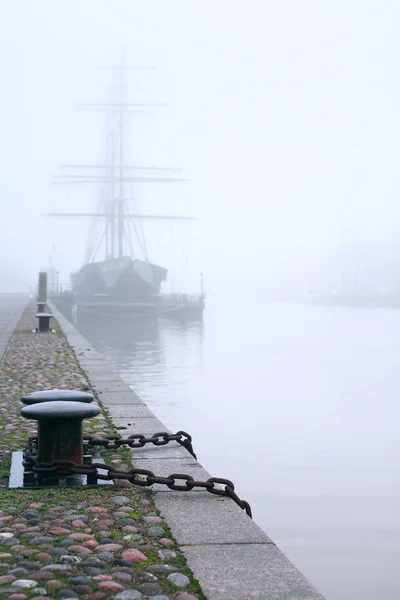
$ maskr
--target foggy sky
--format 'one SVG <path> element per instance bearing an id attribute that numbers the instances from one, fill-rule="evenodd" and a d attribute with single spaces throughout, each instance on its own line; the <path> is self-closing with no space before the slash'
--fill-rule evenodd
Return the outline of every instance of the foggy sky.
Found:
<path id="1" fill-rule="evenodd" d="M 98 190 L 56 189 L 49 184 L 53 173 L 60 162 L 102 161 L 102 118 L 75 111 L 76 102 L 99 99 L 107 79 L 95 76 L 90 67 L 116 64 L 123 42 L 129 63 L 157 66 L 153 80 L 131 82 L 135 94 L 144 85 L 151 99 L 168 101 L 168 108 L 134 121 L 130 142 L 132 159 L 144 163 L 186 167 L 192 180 L 186 191 L 170 189 L 144 192 L 145 206 L 154 201 L 159 207 L 171 197 L 181 208 L 201 217 L 199 224 L 172 233 L 182 247 L 173 259 L 166 250 L 165 264 L 179 275 L 184 257 L 192 274 L 181 282 L 191 286 L 203 270 L 209 287 L 230 290 L 246 282 L 260 287 L 284 281 L 294 281 L 326 269 L 339 247 L 379 247 L 379 253 L 399 251 L 400 227 L 398 160 L 399 119 L 398 42 L 399 6 L 396 1 L 341 0 L 284 0 L 277 2 L 179 1 L 115 1 L 1 0 L 0 5 L 0 166 L 2 227 L 0 241 L 2 289 L 13 275 L 15 288 L 36 280 L 36 272 L 53 260 L 67 281 L 69 271 L 79 267 L 83 259 L 88 223 L 49 221 L 41 216 L 48 210 L 65 210 L 78 203 L 81 210 L 90 209 Z M 161 257 L 172 231 L 149 233 L 157 260 Z"/>

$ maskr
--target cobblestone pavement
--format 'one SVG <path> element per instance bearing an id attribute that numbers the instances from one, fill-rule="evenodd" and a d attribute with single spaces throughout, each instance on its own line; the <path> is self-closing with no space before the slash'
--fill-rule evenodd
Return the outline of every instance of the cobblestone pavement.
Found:
<path id="1" fill-rule="evenodd" d="M 119 600 L 193 600 L 205 598 L 186 565 L 184 558 L 170 534 L 168 526 L 156 511 L 150 494 L 127 483 L 119 482 L 115 485 L 89 489 L 82 486 L 67 489 L 11 490 L 7 488 L 11 452 L 20 449 L 28 436 L 36 433 L 35 423 L 20 417 L 21 395 L 32 391 L 55 388 L 90 390 L 90 383 L 80 369 L 73 352 L 56 325 L 56 333 L 40 334 L 31 332 L 35 326 L 34 307 L 30 305 L 23 315 L 0 362 L 0 596 L 15 600 L 51 598 L 104 600 L 108 598 Z M 115 428 L 102 411 L 99 416 L 85 422 L 85 433 L 104 435 L 116 434 Z M 104 453 L 106 460 L 122 467 L 128 466 L 128 453 L 121 451 Z"/>

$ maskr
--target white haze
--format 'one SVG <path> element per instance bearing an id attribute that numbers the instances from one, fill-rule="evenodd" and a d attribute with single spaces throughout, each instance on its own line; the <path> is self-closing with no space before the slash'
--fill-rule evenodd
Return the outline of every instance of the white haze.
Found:
<path id="1" fill-rule="evenodd" d="M 191 179 L 190 186 L 143 190 L 140 202 L 160 209 L 176 202 L 180 211 L 200 216 L 200 223 L 147 230 L 155 258 L 170 268 L 182 285 L 196 288 L 199 270 L 205 273 L 207 289 L 236 294 L 249 285 L 253 291 L 300 289 L 334 284 L 343 266 L 353 261 L 361 263 L 366 279 L 383 278 L 382 285 L 391 284 L 398 268 L 400 222 L 398 168 L 399 110 L 398 42 L 399 5 L 396 1 L 340 0 L 224 1 L 111 1 L 3 0 L 0 4 L 0 180 L 1 184 L 0 289 L 25 289 L 36 280 L 36 272 L 53 261 L 64 282 L 83 259 L 88 222 L 47 220 L 41 215 L 48 210 L 90 209 L 98 189 L 53 188 L 49 182 L 58 163 L 102 162 L 102 116 L 75 111 L 76 102 L 103 99 L 101 84 L 108 83 L 107 72 L 90 71 L 91 67 L 116 64 L 124 42 L 128 63 L 157 66 L 156 73 L 132 79 L 132 93 L 141 93 L 140 87 L 147 89 L 149 99 L 167 101 L 169 106 L 131 122 L 131 161 L 188 168 Z M 185 277 L 180 275 L 187 258 Z M 169 247 L 170 238 L 174 241 L 174 252 Z"/>

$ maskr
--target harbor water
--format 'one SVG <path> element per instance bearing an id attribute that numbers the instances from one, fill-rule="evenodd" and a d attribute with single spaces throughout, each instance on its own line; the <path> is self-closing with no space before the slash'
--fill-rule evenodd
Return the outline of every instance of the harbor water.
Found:
<path id="1" fill-rule="evenodd" d="M 80 315 L 78 327 L 94 346 L 111 360 L 115 368 L 166 425 L 173 431 L 183 429 L 191 433 L 199 460 L 211 474 L 233 480 L 239 496 L 249 501 L 256 521 L 328 600 L 397 600 L 400 596 L 400 480 L 398 474 L 400 457 L 400 311 L 299 305 L 278 303 L 215 302 L 208 305 L 202 323 L 120 317 L 108 317 L 101 322 L 89 313 Z"/>

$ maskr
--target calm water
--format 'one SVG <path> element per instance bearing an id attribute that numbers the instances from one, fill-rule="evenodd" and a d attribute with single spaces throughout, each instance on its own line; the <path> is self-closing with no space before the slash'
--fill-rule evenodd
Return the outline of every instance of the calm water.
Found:
<path id="1" fill-rule="evenodd" d="M 182 325 L 172 321 L 142 323 L 137 318 L 127 322 L 114 317 L 112 325 L 102 329 L 88 321 L 79 327 L 94 345 L 111 359 L 115 367 L 162 421 L 172 430 L 185 429 L 191 433 L 199 460 L 212 475 L 234 480 L 239 495 L 251 502 L 255 520 L 329 600 L 398 600 L 400 596 L 400 311 L 352 309 L 271 304 L 226 304 L 208 306 L 203 324 Z"/>

